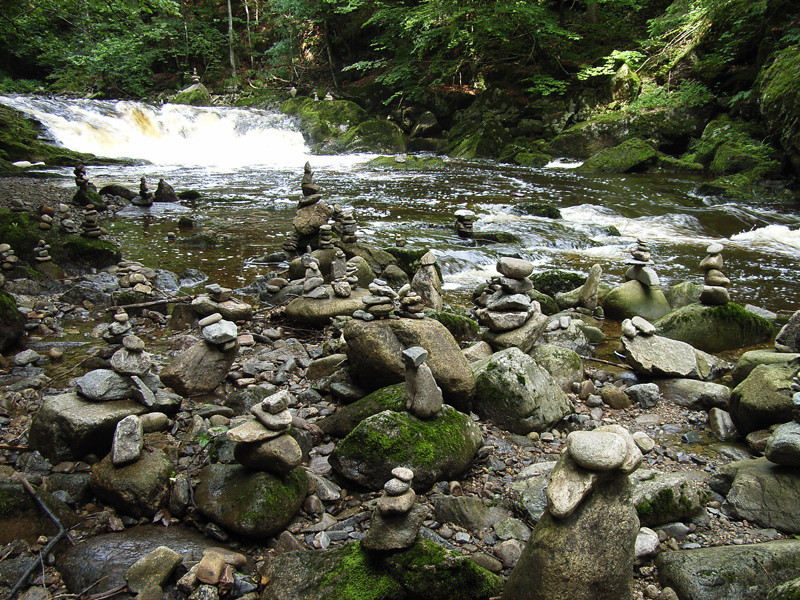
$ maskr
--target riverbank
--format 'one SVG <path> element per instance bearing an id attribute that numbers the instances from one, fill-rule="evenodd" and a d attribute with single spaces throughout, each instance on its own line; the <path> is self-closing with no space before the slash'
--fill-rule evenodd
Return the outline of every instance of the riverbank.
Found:
<path id="1" fill-rule="evenodd" d="M 79 524 L 70 530 L 76 541 L 95 542 L 97 548 L 76 561 L 72 550 L 56 551 L 57 563 L 45 567 L 45 584 L 52 596 L 63 592 L 67 582 L 93 583 L 108 566 L 103 553 L 124 543 L 134 544 L 131 561 L 162 537 L 158 529 L 148 533 L 141 526 L 154 519 L 172 531 L 197 530 L 244 555 L 250 561 L 242 574 L 256 589 L 277 553 L 289 550 L 322 550 L 362 539 L 379 495 L 343 479 L 328 463 L 342 435 L 326 434 L 325 420 L 365 393 L 346 373 L 321 370 L 327 356 L 342 350 L 340 330 L 328 327 L 316 331 L 289 321 L 279 308 L 266 306 L 251 298 L 255 313 L 238 321 L 238 352 L 213 393 L 177 399 L 164 426 L 145 435 L 147 448 L 163 451 L 173 462 L 173 479 L 196 481 L 208 463 L 229 464 L 234 460 L 225 434 L 250 395 L 267 395 L 285 388 L 295 399 L 290 409 L 303 451 L 305 469 L 320 480 L 280 535 L 256 542 L 221 528 L 188 497 L 143 516 L 98 493 L 97 482 L 92 482 L 92 463 L 103 458 L 99 453 L 74 459 L 49 461 L 26 446 L 32 418 L 51 397 L 74 389 L 78 375 L 108 366 L 117 345 L 106 343 L 113 311 L 96 289 L 101 280 L 110 289 L 139 272 L 148 283 L 169 263 L 141 265 L 124 260 L 93 276 L 60 280 L 12 279 L 5 285 L 24 308 L 30 325 L 25 340 L 28 350 L 9 352 L 5 358 L 8 373 L 4 375 L 2 473 L 9 483 L 17 472 L 67 503 Z M 442 481 L 417 496 L 417 502 L 429 512 L 420 534 L 507 578 L 545 506 L 543 493 L 546 474 L 565 449 L 568 432 L 616 423 L 632 433 L 643 432 L 654 442 L 641 467 L 678 477 L 662 486 L 677 498 L 639 514 L 655 533 L 635 570 L 635 598 L 670 598 L 652 556 L 695 549 L 745 545 L 789 538 L 787 532 L 732 515 L 724 496 L 708 488 L 708 481 L 721 478 L 730 462 L 755 457 L 758 451 L 743 444 L 715 442 L 709 433 L 708 405 L 675 403 L 682 397 L 662 391 L 648 407 L 621 392 L 645 380 L 626 365 L 610 366 L 587 359 L 566 392 L 574 414 L 556 425 L 525 435 L 511 433 L 472 413 L 484 442 L 468 469 L 457 478 Z M 171 314 L 161 313 L 158 304 L 129 308 L 131 329 L 152 355 L 155 370 L 162 371 L 200 337 L 188 301 L 203 291 L 195 286 L 186 297 L 174 289 L 162 300 Z M 69 202 L 70 191 L 25 179 L 0 179 L 0 189 L 22 200 L 26 210 L 37 210 L 41 202 Z M 11 586 L 19 567 L 32 557 L 38 544 L 35 539 L 6 547 L 8 559 L 0 564 L 1 583 Z M 615 408 L 608 395 L 614 388 L 627 397 L 627 408 Z M 616 363 L 612 353 L 598 350 Z"/>

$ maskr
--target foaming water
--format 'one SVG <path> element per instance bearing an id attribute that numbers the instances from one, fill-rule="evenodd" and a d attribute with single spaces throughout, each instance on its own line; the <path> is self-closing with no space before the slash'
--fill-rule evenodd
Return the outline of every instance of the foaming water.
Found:
<path id="1" fill-rule="evenodd" d="M 794 254 L 800 250 L 800 229 L 791 229 L 787 226 L 783 225 L 771 225 L 738 234 L 731 236 L 730 240 L 735 243 L 747 246 L 756 245 L 761 245 L 768 246 L 777 250 Z"/>

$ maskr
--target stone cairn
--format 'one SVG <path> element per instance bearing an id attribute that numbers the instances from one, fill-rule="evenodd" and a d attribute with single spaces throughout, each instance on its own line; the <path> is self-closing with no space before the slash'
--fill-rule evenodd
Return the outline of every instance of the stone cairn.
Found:
<path id="1" fill-rule="evenodd" d="M 467 239 L 473 239 L 473 225 L 475 218 L 475 214 L 473 211 L 465 209 L 460 209 L 455 212 L 456 220 L 455 227 L 457 235 L 462 238 Z"/>
<path id="2" fill-rule="evenodd" d="M 361 547 L 368 551 L 382 552 L 406 549 L 414 544 L 418 536 L 420 528 L 428 512 L 420 505 L 415 503 L 416 495 L 411 486 L 414 474 L 411 469 L 404 467 L 397 467 L 391 471 L 393 478 L 385 483 L 383 493 L 378 499 L 372 517 L 369 530 L 361 542 Z"/>
<path id="3" fill-rule="evenodd" d="M 427 251 L 420 259 L 420 268 L 415 274 L 411 281 L 411 288 L 422 300 L 424 306 L 437 310 L 441 310 L 443 305 L 442 288 L 442 283 L 436 268 L 437 259 L 433 252 Z"/>
<path id="4" fill-rule="evenodd" d="M 731 283 L 721 270 L 723 266 L 723 258 L 721 254 L 723 248 L 722 244 L 717 243 L 713 243 L 706 249 L 707 255 L 700 263 L 700 268 L 705 272 L 704 282 L 704 286 L 699 299 L 702 304 L 711 306 L 727 304 L 730 300 L 729 288 Z"/>
<path id="5" fill-rule="evenodd" d="M 60 203 L 56 211 L 55 218 L 58 222 L 60 229 L 69 234 L 76 234 L 80 232 L 80 227 L 71 217 L 69 206 L 63 203 Z"/>
<path id="6" fill-rule="evenodd" d="M 303 197 L 299 202 L 299 207 L 308 206 L 315 203 L 320 200 L 320 185 L 313 183 L 313 172 L 309 162 L 306 162 L 304 166 L 304 174 L 301 181 L 301 189 Z"/>
<path id="7" fill-rule="evenodd" d="M 290 472 L 302 463 L 302 451 L 297 441 L 290 434 L 292 417 L 289 407 L 297 401 L 286 389 L 268 397 L 249 410 L 254 418 L 234 427 L 227 432 L 227 437 L 234 442 L 234 457 L 239 463 L 248 468 L 280 475 Z"/>
<path id="8" fill-rule="evenodd" d="M 624 320 L 621 324 L 621 332 L 624 336 L 632 339 L 638 335 L 642 335 L 648 337 L 656 334 L 656 327 L 651 323 L 645 319 L 639 316 L 634 316 L 633 318 Z"/>
<path id="9" fill-rule="evenodd" d="M 149 268 L 145 267 L 140 263 L 129 261 L 123 261 L 118 264 L 118 270 L 115 272 L 119 279 L 119 283 L 120 287 L 133 290 L 133 291 L 147 295 L 153 295 L 154 291 L 154 282 L 156 275 L 155 271 Z"/>
<path id="10" fill-rule="evenodd" d="M 81 236 L 88 238 L 98 238 L 102 236 L 103 232 L 98 223 L 98 212 L 93 209 L 89 209 L 84 214 L 83 221 L 80 226 L 81 232 Z"/>
<path id="11" fill-rule="evenodd" d="M 224 319 L 220 313 L 214 313 L 202 319 L 197 323 L 201 330 L 201 334 L 206 341 L 216 346 L 223 352 L 227 352 L 236 347 L 238 336 L 238 329 L 235 323 Z"/>
<path id="12" fill-rule="evenodd" d="M 319 230 L 318 247 L 320 249 L 333 249 L 332 228 L 330 224 L 325 224 L 320 226 Z"/>
<path id="13" fill-rule="evenodd" d="M 321 272 L 318 259 L 308 254 L 302 256 L 302 263 L 305 268 L 305 278 L 303 281 L 303 296 L 308 298 L 317 299 L 329 299 L 331 294 L 329 288 L 325 285 L 325 281 Z"/>
<path id="14" fill-rule="evenodd" d="M 150 192 L 145 178 L 144 176 L 140 178 L 139 195 L 134 197 L 131 201 L 131 203 L 137 206 L 152 206 L 154 199 L 153 193 Z"/>
<path id="15" fill-rule="evenodd" d="M 118 344 L 122 343 L 123 338 L 129 334 L 132 328 L 129 316 L 125 310 L 119 307 L 113 317 L 113 321 L 112 322 L 103 334 L 103 339 L 110 344 Z"/>
<path id="16" fill-rule="evenodd" d="M 320 228 L 326 225 L 332 213 L 332 209 L 320 201 L 322 197 L 319 186 L 313 182 L 313 172 L 309 163 L 304 164 L 304 174 L 301 181 L 302 196 L 298 203 L 297 212 L 293 221 L 294 231 L 288 234 L 283 244 L 283 250 L 290 256 L 294 256 L 305 251 L 309 245 L 319 244 Z"/>
<path id="17" fill-rule="evenodd" d="M 654 264 L 651 258 L 651 254 L 649 246 L 641 239 L 637 239 L 637 244 L 631 252 L 632 258 L 625 262 L 629 267 L 624 276 L 625 281 L 629 281 L 636 280 L 646 286 L 655 286 L 659 285 L 659 279 L 657 274 L 651 265 Z"/>
<path id="18" fill-rule="evenodd" d="M 38 211 L 39 215 L 39 221 L 38 228 L 44 231 L 51 230 L 53 226 L 54 220 L 55 211 L 52 207 L 46 206 L 41 206 Z"/>
<path id="19" fill-rule="evenodd" d="M 479 322 L 488 327 L 491 332 L 496 333 L 506 332 L 520 328 L 535 314 L 541 312 L 538 302 L 532 301 L 526 293 L 534 287 L 528 276 L 533 272 L 533 264 L 526 260 L 508 257 L 501 257 L 497 263 L 496 268 L 501 276 L 490 278 L 486 290 L 475 300 L 479 307 L 476 312 Z"/>
<path id="20" fill-rule="evenodd" d="M 354 243 L 358 240 L 356 231 L 357 227 L 352 208 L 343 208 L 340 204 L 335 204 L 333 208 L 332 221 L 333 219 L 333 230 L 340 238 L 343 243 Z"/>
<path id="21" fill-rule="evenodd" d="M 44 263 L 52 261 L 52 259 L 48 251 L 51 246 L 47 244 L 45 240 L 39 239 L 37 246 L 33 249 L 34 255 L 34 260 L 39 263 Z"/>
<path id="22" fill-rule="evenodd" d="M 411 288 L 411 284 L 405 284 L 398 292 L 400 307 L 397 315 L 404 318 L 420 319 L 424 318 L 424 312 L 425 305 L 421 296 Z"/>
<path id="23" fill-rule="evenodd" d="M 430 419 L 436 416 L 442 408 L 443 403 L 441 390 L 437 384 L 430 368 L 426 363 L 429 354 L 423 347 L 415 346 L 403 350 L 402 357 L 405 368 L 405 391 L 407 400 L 406 410 L 420 419 Z"/>
<path id="24" fill-rule="evenodd" d="M 10 209 L 13 212 L 27 212 L 24 204 L 20 199 L 16 198 L 9 199 Z"/>
<path id="25" fill-rule="evenodd" d="M 372 295 L 363 297 L 361 302 L 365 305 L 365 309 L 358 309 L 353 313 L 353 317 L 366 321 L 371 321 L 375 319 L 397 318 L 394 314 L 396 307 L 396 301 L 399 295 L 384 280 L 377 278 L 367 286 Z"/>
<path id="26" fill-rule="evenodd" d="M 336 297 L 345 298 L 350 297 L 352 293 L 353 287 L 348 279 L 349 271 L 349 266 L 347 263 L 345 253 L 341 250 L 336 250 L 334 257 L 331 264 L 332 288 Z"/>
<path id="27" fill-rule="evenodd" d="M 15 254 L 15 252 L 8 243 L 2 243 L 0 246 L 0 268 L 5 271 L 10 271 L 14 269 L 19 259 Z"/>
<path id="28" fill-rule="evenodd" d="M 285 252 L 291 256 L 298 254 L 298 247 L 300 240 L 299 235 L 295 232 L 291 232 L 287 234 L 286 238 L 283 243 L 282 247 Z"/>
<path id="29" fill-rule="evenodd" d="M 75 177 L 75 183 L 79 190 L 80 191 L 85 193 L 88 191 L 95 191 L 94 187 L 88 179 L 86 174 L 86 170 L 84 165 L 79 163 L 75 167 L 73 172 Z"/>

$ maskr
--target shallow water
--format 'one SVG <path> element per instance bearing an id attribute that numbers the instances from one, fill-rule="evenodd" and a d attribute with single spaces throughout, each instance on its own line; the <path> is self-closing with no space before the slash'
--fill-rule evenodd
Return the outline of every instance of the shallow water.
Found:
<path id="1" fill-rule="evenodd" d="M 487 161 L 447 160 L 444 168 L 421 172 L 368 167 L 369 155 L 311 156 L 295 126 L 279 114 L 252 110 L 168 106 L 158 108 L 130 102 L 71 101 L 0 97 L 0 102 L 12 104 L 42 120 L 53 138 L 69 148 L 111 156 L 151 160 L 151 165 L 90 167 L 87 175 L 99 187 L 113 181 L 137 190 L 139 178 L 146 175 L 152 191 L 162 176 L 178 191 L 192 189 L 202 193 L 202 199 L 142 209 L 130 206 L 116 214 L 107 227 L 123 241 L 124 256 L 177 271 L 190 267 L 202 269 L 214 281 L 239 288 L 275 268 L 255 260 L 264 254 L 279 250 L 294 215 L 304 161 L 310 161 L 326 201 L 353 207 L 363 241 L 382 246 L 392 244 L 398 233 L 412 246 L 432 247 L 443 269 L 446 287 L 461 296 L 489 275 L 498 255 L 517 254 L 533 261 L 538 271 L 556 267 L 585 273 L 594 262 L 602 265 L 606 283 L 621 283 L 629 248 L 638 236 L 648 242 L 663 286 L 683 280 L 703 282 L 698 265 L 709 242 L 720 241 L 725 245 L 725 273 L 732 281 L 733 301 L 760 305 L 775 311 L 794 311 L 800 304 L 800 283 L 794 275 L 800 251 L 800 215 L 795 207 L 768 200 L 746 205 L 700 197 L 694 192 L 701 180 L 696 177 L 664 175 L 589 175 L 577 172 L 570 163 L 557 162 L 545 168 L 527 168 Z M 465 207 L 477 213 L 476 232 L 499 230 L 517 234 L 521 243 L 480 245 L 458 239 L 453 230 L 454 211 Z M 222 246 L 207 250 L 193 249 L 168 241 L 166 233 L 175 230 L 181 238 L 196 232 L 178 232 L 177 221 L 183 214 L 227 237 Z M 554 220 L 515 215 L 511 209 L 518 202 L 546 200 L 561 208 L 563 219 Z"/>

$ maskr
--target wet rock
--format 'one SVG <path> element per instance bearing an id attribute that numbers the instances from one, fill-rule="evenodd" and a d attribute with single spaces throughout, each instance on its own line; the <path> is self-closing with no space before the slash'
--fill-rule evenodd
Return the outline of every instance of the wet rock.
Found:
<path id="1" fill-rule="evenodd" d="M 466 496 L 436 495 L 433 499 L 433 503 L 436 520 L 442 523 L 453 523 L 470 531 L 479 531 L 493 526 L 504 519 L 510 517 L 509 511 L 499 506 L 487 506 L 481 498 Z"/>
<path id="2" fill-rule="evenodd" d="M 731 391 L 729 387 L 720 384 L 689 379 L 660 379 L 656 383 L 665 401 L 696 411 L 706 411 L 716 407 L 724 410 L 728 410 Z"/>
<path id="3" fill-rule="evenodd" d="M 703 508 L 703 487 L 690 472 L 664 472 L 646 469 L 641 469 L 631 475 L 632 493 L 632 501 L 643 525 L 654 526 L 683 520 L 699 513 Z"/>
<path id="4" fill-rule="evenodd" d="M 583 361 L 577 353 L 567 348 L 546 344 L 544 345 L 536 346 L 528 353 L 534 361 L 548 372 L 565 392 L 571 391 L 574 383 L 583 381 L 584 377 Z"/>
<path id="5" fill-rule="evenodd" d="M 126 514 L 136 517 L 151 517 L 160 509 L 167 505 L 169 494 L 169 479 L 173 470 L 173 464 L 162 450 L 157 450 L 143 453 L 139 461 L 120 467 L 115 467 L 109 456 L 92 466 L 91 486 L 96 496 Z"/>
<path id="6" fill-rule="evenodd" d="M 673 377 L 697 379 L 704 379 L 708 377 L 714 367 L 719 365 L 720 361 L 714 357 L 698 350 L 688 344 L 656 335 L 651 336 L 637 335 L 632 338 L 625 336 L 621 338 L 627 362 L 633 367 L 637 374 L 653 377 Z"/>
<path id="7" fill-rule="evenodd" d="M 764 453 L 767 459 L 772 462 L 781 465 L 792 467 L 800 467 L 800 423 L 793 421 L 781 425 L 776 428 L 767 442 Z"/>
<path id="8" fill-rule="evenodd" d="M 194 345 L 179 355 L 159 373 L 162 382 L 183 396 L 192 396 L 211 392 L 218 386 L 227 375 L 236 357 L 238 350 L 238 344 L 232 349 L 225 352 L 204 340 Z"/>
<path id="9" fill-rule="evenodd" d="M 161 546 L 136 561 L 124 575 L 130 592 L 135 593 L 141 592 L 152 586 L 163 587 L 177 567 L 183 562 L 183 557 L 177 552 L 166 546 Z"/>

